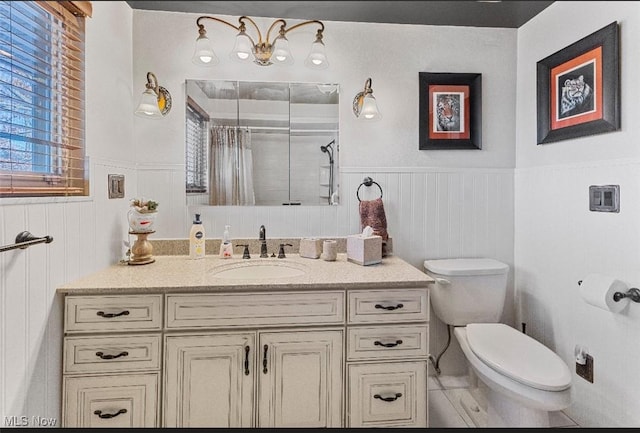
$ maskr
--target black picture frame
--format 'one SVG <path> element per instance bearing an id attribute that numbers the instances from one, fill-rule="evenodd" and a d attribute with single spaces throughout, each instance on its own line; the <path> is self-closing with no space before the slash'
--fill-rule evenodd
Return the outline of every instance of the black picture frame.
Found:
<path id="1" fill-rule="evenodd" d="M 445 73 L 419 72 L 419 150 L 481 149 L 482 105 L 482 77 L 480 73 Z M 449 99 L 451 95 L 458 104 L 459 114 L 462 119 L 453 126 L 450 132 L 439 126 L 439 115 L 442 110 L 436 110 L 432 108 L 436 99 L 440 107 L 440 100 Z"/>
<path id="2" fill-rule="evenodd" d="M 547 57 L 537 62 L 537 145 L 619 130 L 620 126 L 619 29 L 617 21 L 612 23 Z M 569 93 L 572 85 L 579 96 L 563 98 L 564 93 Z M 587 86 L 592 86 L 589 97 Z"/>

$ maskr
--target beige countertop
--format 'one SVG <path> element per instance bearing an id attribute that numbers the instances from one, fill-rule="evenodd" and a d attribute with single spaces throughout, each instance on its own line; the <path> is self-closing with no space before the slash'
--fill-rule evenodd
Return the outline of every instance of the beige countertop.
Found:
<path id="1" fill-rule="evenodd" d="M 178 255 L 156 256 L 154 263 L 143 265 L 118 264 L 59 287 L 57 291 L 64 294 L 98 294 L 178 292 L 245 291 L 319 289 L 381 289 L 425 287 L 434 281 L 431 277 L 410 264 L 395 256 L 385 256 L 380 264 L 363 266 L 347 261 L 346 254 L 338 254 L 337 260 L 332 262 L 319 259 L 311 259 L 292 254 L 285 259 L 271 258 L 259 258 L 243 259 L 239 257 L 228 259 L 221 259 L 216 256 L 207 256 L 203 259 L 191 260 L 187 255 Z M 301 270 L 297 276 L 277 277 L 246 278 L 235 276 L 231 278 L 223 278 L 219 272 L 245 266 L 267 267 L 276 266 L 287 267 L 282 271 Z"/>

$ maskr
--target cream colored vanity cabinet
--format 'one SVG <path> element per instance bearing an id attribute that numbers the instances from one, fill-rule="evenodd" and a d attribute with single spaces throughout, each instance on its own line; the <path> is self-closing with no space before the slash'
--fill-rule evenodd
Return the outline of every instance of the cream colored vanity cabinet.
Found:
<path id="1" fill-rule="evenodd" d="M 166 300 L 167 310 L 165 343 L 164 390 L 164 427 L 343 427 L 343 403 L 344 291 L 302 292 L 262 293 L 168 294 Z"/>
<path id="2" fill-rule="evenodd" d="M 287 258 L 287 262 L 306 269 L 304 277 L 288 277 L 259 284 L 252 280 L 227 281 L 205 271 L 220 265 L 216 256 L 196 261 L 177 256 L 160 256 L 152 266 L 115 266 L 59 288 L 64 297 L 64 326 L 62 427 L 283 427 L 427 427 L 427 374 L 430 277 L 392 255 L 380 266 L 355 266 L 340 254 L 335 262 L 311 261 L 305 258 Z"/>
<path id="3" fill-rule="evenodd" d="M 427 427 L 427 371 L 428 349 L 429 297 L 428 289 L 410 289 L 378 290 L 356 290 L 348 292 L 347 369 L 347 427 Z"/>
<path id="4" fill-rule="evenodd" d="M 65 300 L 64 321 L 63 376 L 63 404 L 62 427 L 157 427 L 159 423 L 159 410 L 161 358 L 162 294 L 151 295 L 83 296 L 67 296 Z"/>

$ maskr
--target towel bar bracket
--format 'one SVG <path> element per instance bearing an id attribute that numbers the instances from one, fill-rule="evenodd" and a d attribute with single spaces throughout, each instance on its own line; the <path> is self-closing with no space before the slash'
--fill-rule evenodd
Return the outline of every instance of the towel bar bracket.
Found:
<path id="1" fill-rule="evenodd" d="M 32 245 L 43 243 L 50 243 L 54 240 L 51 236 L 37 237 L 33 235 L 27 231 L 23 231 L 18 234 L 15 239 L 15 243 L 13 244 L 0 247 L 0 252 L 2 252 L 20 248 L 21 249 L 25 249 Z"/>

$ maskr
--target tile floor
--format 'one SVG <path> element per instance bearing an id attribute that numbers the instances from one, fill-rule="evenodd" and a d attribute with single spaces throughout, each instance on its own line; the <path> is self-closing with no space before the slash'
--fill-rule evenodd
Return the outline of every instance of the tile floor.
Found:
<path id="1" fill-rule="evenodd" d="M 465 428 L 486 427 L 486 412 L 484 408 L 486 404 L 481 389 L 470 385 L 468 376 L 429 376 L 428 383 L 429 427 L 436 428 Z M 551 413 L 550 421 L 552 428 L 569 427 L 580 427 L 564 413 L 560 411 Z"/>

